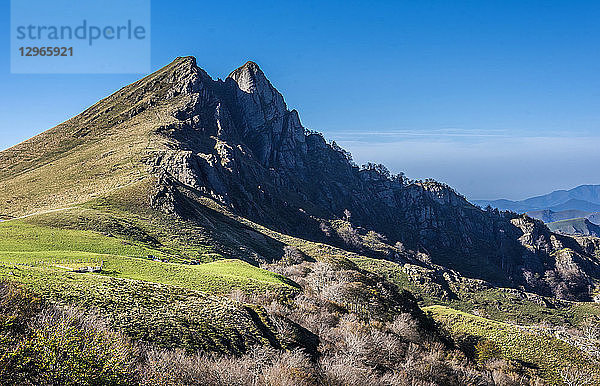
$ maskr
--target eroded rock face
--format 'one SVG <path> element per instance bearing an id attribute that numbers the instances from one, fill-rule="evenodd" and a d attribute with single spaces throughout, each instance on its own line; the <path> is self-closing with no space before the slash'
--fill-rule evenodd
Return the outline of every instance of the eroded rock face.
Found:
<path id="1" fill-rule="evenodd" d="M 592 291 L 594 287 L 593 279 L 597 276 L 600 271 L 599 261 L 592 252 L 594 247 L 587 249 L 585 240 L 580 241 L 570 237 L 555 234 L 549 231 L 540 220 L 533 219 L 526 216 L 521 216 L 510 221 L 523 233 L 518 240 L 525 249 L 521 253 L 523 263 L 522 268 L 528 286 L 543 294 L 555 296 L 561 298 L 577 298 Z"/>
<path id="2" fill-rule="evenodd" d="M 245 65 L 232 72 L 225 81 L 228 90 L 232 96 L 232 104 L 231 109 L 234 113 L 235 121 L 242 134 L 242 139 L 252 150 L 254 155 L 263 166 L 270 167 L 303 168 L 302 158 L 296 157 L 297 153 L 306 154 L 305 134 L 297 112 L 288 110 L 283 97 L 271 84 L 262 71 L 255 62 L 247 62 Z"/>
<path id="3" fill-rule="evenodd" d="M 512 214 L 484 211 L 472 205 L 448 186 L 434 182 L 407 183 L 375 169 L 359 170 L 339 147 L 328 144 L 321 135 L 307 132 L 302 125 L 297 112 L 288 109 L 283 98 L 255 63 L 249 62 L 231 73 L 225 81 L 213 80 L 189 58 L 181 58 L 172 71 L 166 71 L 165 82 L 171 85 L 163 103 L 170 103 L 169 98 L 186 98 L 172 113 L 175 122 L 158 131 L 169 140 L 172 149 L 155 154 L 151 164 L 156 175 L 165 174 L 178 183 L 230 206 L 235 212 L 276 230 L 317 241 L 344 244 L 344 240 L 333 238 L 328 221 L 343 218 L 350 213 L 352 225 L 377 232 L 391 245 L 399 243 L 409 249 L 427 254 L 433 262 L 455 269 L 465 275 L 485 279 L 498 284 L 523 287 L 545 293 L 558 293 L 563 297 L 586 297 L 593 277 L 600 276 L 600 271 L 593 256 L 597 248 L 592 244 L 581 245 L 571 238 L 552 234 L 542 223 Z M 347 248 L 362 248 L 356 245 L 342 245 Z"/>

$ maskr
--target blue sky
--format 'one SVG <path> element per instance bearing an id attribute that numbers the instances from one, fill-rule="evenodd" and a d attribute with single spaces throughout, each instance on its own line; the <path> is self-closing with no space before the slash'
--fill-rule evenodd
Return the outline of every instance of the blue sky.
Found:
<path id="1" fill-rule="evenodd" d="M 285 97 L 289 107 L 299 110 L 304 126 L 321 131 L 350 150 L 358 162 L 379 161 L 414 178 L 432 177 L 448 183 L 470 198 L 520 198 L 586 183 L 600 184 L 600 3 L 595 1 L 323 1 L 248 2 L 152 1 L 152 70 L 160 68 L 178 55 L 196 55 L 199 65 L 217 79 L 248 60 L 255 60 Z M 6 148 L 62 122 L 141 75 L 11 75 L 9 48 L 9 1 L 3 0 L 0 75 L 0 148 Z"/>

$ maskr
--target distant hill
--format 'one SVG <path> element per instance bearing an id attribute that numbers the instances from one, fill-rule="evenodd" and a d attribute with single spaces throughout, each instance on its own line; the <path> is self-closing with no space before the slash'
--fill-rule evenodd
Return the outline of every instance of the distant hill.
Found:
<path id="1" fill-rule="evenodd" d="M 529 216 L 533 218 L 538 219 L 546 223 L 549 223 L 558 221 L 582 218 L 586 218 L 588 220 L 593 224 L 600 225 L 600 212 L 589 212 L 577 210 L 571 210 L 555 211 L 549 209 L 545 210 L 537 211 L 532 211 L 525 213 Z"/>
<path id="2" fill-rule="evenodd" d="M 592 212 L 596 212 L 600 211 L 600 205 L 592 202 L 582 200 L 572 199 L 566 202 L 549 208 L 550 210 L 557 211 L 575 210 Z"/>
<path id="3" fill-rule="evenodd" d="M 547 210 L 531 211 L 525 213 L 530 217 L 538 219 L 546 223 L 578 218 L 583 218 L 591 214 L 585 211 L 575 210 L 554 211 L 549 209 L 545 209 Z"/>
<path id="4" fill-rule="evenodd" d="M 551 231 L 565 234 L 574 235 L 591 236 L 600 237 L 600 226 L 592 223 L 586 218 L 579 218 L 575 219 L 571 219 L 553 222 L 546 224 Z"/>
<path id="5" fill-rule="evenodd" d="M 596 213 L 589 214 L 588 216 L 585 217 L 589 220 L 589 221 L 595 224 L 600 225 L 600 212 Z"/>
<path id="6" fill-rule="evenodd" d="M 560 190 L 544 195 L 517 201 L 503 199 L 493 200 L 472 200 L 473 203 L 482 207 L 491 206 L 500 210 L 508 210 L 520 213 L 535 211 L 551 210 L 556 212 L 568 210 L 575 210 L 589 212 L 600 212 L 600 185 L 582 185 L 570 190 Z"/>

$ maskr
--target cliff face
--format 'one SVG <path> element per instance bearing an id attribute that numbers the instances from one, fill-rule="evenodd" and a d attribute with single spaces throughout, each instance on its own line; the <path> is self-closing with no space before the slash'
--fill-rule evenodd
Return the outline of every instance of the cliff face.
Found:
<path id="1" fill-rule="evenodd" d="M 599 272 L 596 261 L 572 239 L 551 234 L 542 223 L 495 211 L 484 211 L 472 205 L 449 187 L 435 182 L 408 183 L 401 178 L 392 177 L 382 168 L 358 169 L 341 148 L 326 142 L 322 135 L 304 130 L 296 111 L 288 109 L 283 98 L 255 63 L 249 62 L 231 73 L 224 81 L 214 81 L 197 68 L 192 58 L 181 58 L 175 71 L 187 84 L 181 89 L 190 94 L 188 104 L 172 112 L 177 121 L 159 130 L 172 143 L 171 150 L 156 155 L 153 162 L 156 172 L 230 206 L 237 213 L 279 231 L 317 241 L 327 242 L 369 253 L 369 247 L 360 242 L 351 242 L 330 225 L 337 219 L 347 220 L 352 228 L 376 232 L 396 254 L 409 250 L 428 254 L 431 261 L 457 270 L 466 275 L 485 279 L 503 285 L 521 286 L 547 294 L 559 291 L 563 297 L 587 295 L 592 277 Z M 560 252 L 572 247 L 573 255 Z"/>

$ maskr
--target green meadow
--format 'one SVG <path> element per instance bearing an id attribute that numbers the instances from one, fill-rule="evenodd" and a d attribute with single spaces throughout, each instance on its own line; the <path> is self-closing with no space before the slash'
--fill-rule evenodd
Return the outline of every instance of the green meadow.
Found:
<path id="1" fill-rule="evenodd" d="M 597 361 L 572 345 L 547 334 L 532 332 L 516 325 L 492 320 L 443 306 L 428 306 L 423 309 L 451 333 L 452 337 L 457 341 L 490 340 L 499 350 L 498 355 L 501 359 L 516 362 L 533 372 L 540 374 L 548 383 L 562 385 L 560 371 L 568 371 L 574 367 L 587 370 L 594 378 L 592 385 L 600 383 L 600 366 Z"/>

